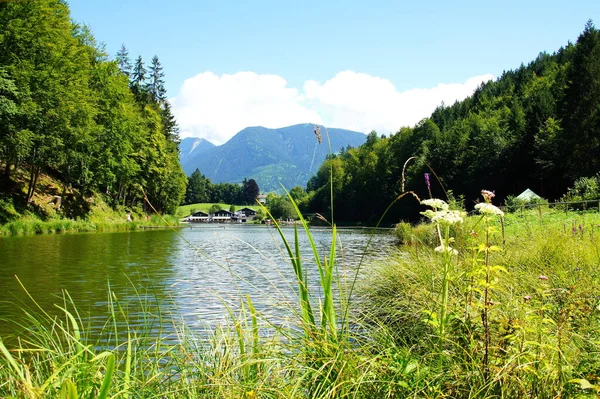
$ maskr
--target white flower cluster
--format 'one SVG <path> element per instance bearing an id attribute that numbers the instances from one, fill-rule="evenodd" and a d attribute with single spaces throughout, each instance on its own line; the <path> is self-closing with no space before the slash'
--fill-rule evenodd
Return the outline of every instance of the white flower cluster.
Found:
<path id="1" fill-rule="evenodd" d="M 437 211 L 427 210 L 421 213 L 423 215 L 430 219 L 434 223 L 454 225 L 463 222 L 463 217 L 460 211 L 453 210 L 449 210 L 448 204 L 442 200 L 438 199 L 428 199 L 421 201 L 422 205 L 430 206 Z"/>
<path id="2" fill-rule="evenodd" d="M 439 211 L 434 213 L 436 214 L 430 220 L 435 223 L 446 224 L 452 225 L 462 223 L 463 221 L 462 213 L 460 211 L 452 210 L 453 211 L 447 210 Z"/>
<path id="3" fill-rule="evenodd" d="M 495 206 L 489 203 L 480 203 L 475 205 L 475 209 L 479 211 L 480 213 L 485 214 L 494 215 L 498 215 L 502 216 L 504 215 L 503 211 L 498 208 Z"/>
<path id="4" fill-rule="evenodd" d="M 444 201 L 440 199 L 426 199 L 421 201 L 421 205 L 425 205 L 437 210 L 448 210 L 449 208 L 448 204 Z"/>
<path id="5" fill-rule="evenodd" d="M 453 255 L 458 255 L 458 251 L 455 249 L 454 249 L 448 245 L 442 244 L 434 249 L 434 251 L 439 252 L 448 252 Z"/>

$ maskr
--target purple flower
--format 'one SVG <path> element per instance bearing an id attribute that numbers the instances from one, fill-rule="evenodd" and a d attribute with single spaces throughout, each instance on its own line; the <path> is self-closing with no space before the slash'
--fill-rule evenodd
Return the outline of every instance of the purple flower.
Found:
<path id="1" fill-rule="evenodd" d="M 495 193 L 493 191 L 485 190 L 481 190 L 481 193 L 483 197 L 485 202 L 490 203 L 491 203 L 492 198 L 495 197 Z"/>
<path id="2" fill-rule="evenodd" d="M 430 197 L 430 198 L 432 197 L 431 192 L 430 174 L 428 173 L 424 173 L 424 176 L 427 187 Z"/>

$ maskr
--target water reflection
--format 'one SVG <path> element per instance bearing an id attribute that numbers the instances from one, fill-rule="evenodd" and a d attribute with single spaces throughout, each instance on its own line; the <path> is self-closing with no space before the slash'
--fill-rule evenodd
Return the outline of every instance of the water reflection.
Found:
<path id="1" fill-rule="evenodd" d="M 130 325 L 141 325 L 145 317 L 159 307 L 162 312 L 182 319 L 193 329 L 210 328 L 228 316 L 228 310 L 236 312 L 241 299 L 247 294 L 251 297 L 256 308 L 276 322 L 283 323 L 288 315 L 285 304 L 294 302 L 294 275 L 279 237 L 274 229 L 261 226 L 213 226 L 179 229 L 179 234 L 169 230 L 135 232 L 17 237 L 0 239 L 0 318 L 18 320 L 22 315 L 18 309 L 22 304 L 31 305 L 31 301 L 18 282 L 16 276 L 45 311 L 59 313 L 54 304 L 62 302 L 63 290 L 68 291 L 84 317 L 96 332 L 102 328 L 109 316 L 107 308 L 110 299 L 107 294 L 109 285 L 129 318 Z M 343 230 L 339 232 L 338 258 L 341 274 L 352 275 L 370 237 L 361 230 Z M 301 246 L 312 289 L 318 293 L 317 272 L 306 237 L 301 234 Z M 374 234 L 369 259 L 382 255 L 393 241 L 389 234 Z M 331 231 L 326 229 L 314 229 L 314 238 L 322 253 L 327 253 L 331 241 Z M 5 322 L 0 322 L 0 334 L 7 335 L 14 328 Z M 293 240 L 293 229 L 287 229 L 285 235 Z"/>

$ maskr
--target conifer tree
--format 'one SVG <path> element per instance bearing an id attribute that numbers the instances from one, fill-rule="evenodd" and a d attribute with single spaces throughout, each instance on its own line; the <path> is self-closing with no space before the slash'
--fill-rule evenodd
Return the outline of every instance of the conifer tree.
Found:
<path id="1" fill-rule="evenodd" d="M 137 59 L 136 59 L 132 74 L 130 83 L 131 89 L 138 103 L 143 104 L 147 103 L 147 96 L 146 87 L 145 83 L 147 78 L 147 71 L 144 65 L 142 57 L 139 55 Z"/>
<path id="2" fill-rule="evenodd" d="M 149 79 L 146 85 L 146 90 L 149 96 L 151 102 L 155 103 L 160 104 L 166 101 L 166 92 L 165 85 L 163 68 L 157 56 L 156 55 L 152 58 L 152 62 L 149 68 Z"/>
<path id="3" fill-rule="evenodd" d="M 129 57 L 129 53 L 127 49 L 123 43 L 120 49 L 117 53 L 116 58 L 117 64 L 122 73 L 123 73 L 128 77 L 132 74 L 132 66 Z"/>

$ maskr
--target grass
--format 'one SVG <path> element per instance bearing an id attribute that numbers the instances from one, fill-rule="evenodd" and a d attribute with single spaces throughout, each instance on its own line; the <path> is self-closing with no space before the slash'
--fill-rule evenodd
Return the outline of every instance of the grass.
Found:
<path id="1" fill-rule="evenodd" d="M 108 290 L 110 317 L 99 336 L 91 337 L 67 294 L 58 308 L 60 316 L 52 316 L 39 309 L 26 311 L 26 319 L 14 328 L 21 333 L 0 342 L 0 397 L 40 398 L 49 397 L 197 398 L 519 398 L 596 397 L 600 390 L 600 270 L 600 214 L 544 210 L 509 214 L 505 218 L 472 216 L 440 233 L 432 223 L 399 227 L 405 244 L 389 255 L 389 259 L 367 268 L 359 283 L 357 301 L 348 300 L 350 289 L 338 260 L 335 226 L 332 226 L 333 243 L 325 253 L 319 252 L 302 217 L 291 241 L 280 231 L 286 254 L 295 273 L 296 303 L 286 304 L 295 316 L 285 325 L 275 325 L 253 306 L 251 297 L 240 294 L 239 307 L 229 310 L 228 321 L 205 336 L 189 330 L 183 321 L 163 316 L 148 293 L 140 292 L 138 298 L 146 316 L 143 325 L 131 323 L 126 306 Z M 319 291 L 310 291 L 306 276 L 312 261 L 319 278 Z M 298 243 L 302 233 L 311 243 L 310 254 L 301 253 Z M 435 251 L 441 242 L 457 250 L 459 255 Z"/>
<path id="2" fill-rule="evenodd" d="M 411 234 L 403 224 L 399 235 L 411 245 L 404 247 L 386 263 L 370 270 L 363 282 L 361 306 L 374 325 L 384 325 L 387 332 L 391 331 L 398 346 L 412 351 L 429 369 L 428 379 L 433 390 L 432 397 L 497 398 L 528 397 L 548 398 L 563 397 L 594 397 L 599 392 L 600 314 L 597 294 L 600 290 L 600 214 L 596 212 L 586 213 L 569 213 L 547 210 L 541 213 L 534 211 L 506 215 L 503 223 L 498 219 L 491 219 L 487 228 L 481 216 L 471 216 L 453 230 L 453 246 L 460 254 L 452 261 L 447 297 L 443 296 L 444 270 L 440 253 L 433 251 L 434 224 L 422 224 L 415 227 Z M 435 317 L 445 299 L 449 318 L 441 349 Z M 441 356 L 442 365 L 436 364 Z"/>
<path id="3" fill-rule="evenodd" d="M 153 215 L 148 217 L 142 216 L 134 217 L 133 222 L 128 222 L 119 215 L 111 214 L 114 216 L 102 218 L 97 215 L 92 215 L 89 219 L 81 220 L 75 220 L 57 217 L 45 220 L 33 215 L 22 216 L 17 220 L 0 225 L 0 236 L 12 236 L 42 234 L 87 232 L 114 231 L 127 231 L 159 226 L 177 226 L 180 218 L 168 215 L 162 216 Z"/>

